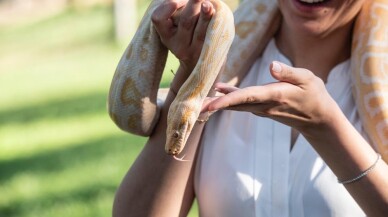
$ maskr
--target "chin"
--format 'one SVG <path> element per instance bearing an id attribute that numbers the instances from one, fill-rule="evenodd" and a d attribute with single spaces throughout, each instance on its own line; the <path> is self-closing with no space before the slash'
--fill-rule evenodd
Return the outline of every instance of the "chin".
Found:
<path id="1" fill-rule="evenodd" d="M 283 21 L 289 31 L 298 34 L 308 34 L 314 36 L 324 36 L 329 34 L 337 29 L 351 24 L 360 10 L 365 0 L 326 0 L 322 1 L 314 0 L 278 0 L 280 10 L 283 16 Z M 305 3 L 307 2 L 318 2 L 316 3 Z"/>
<path id="2" fill-rule="evenodd" d="M 295 24 L 294 28 L 298 33 L 306 36 L 317 37 L 322 37 L 328 34 L 330 31 L 327 27 L 320 22 L 318 21 L 308 21 L 306 22 Z"/>

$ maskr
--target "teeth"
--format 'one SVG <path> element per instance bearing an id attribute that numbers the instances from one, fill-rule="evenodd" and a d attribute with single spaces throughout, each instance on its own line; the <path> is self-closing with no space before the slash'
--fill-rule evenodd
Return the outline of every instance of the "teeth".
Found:
<path id="1" fill-rule="evenodd" d="M 307 3 L 316 3 L 326 1 L 324 0 L 299 0 L 299 1 Z"/>

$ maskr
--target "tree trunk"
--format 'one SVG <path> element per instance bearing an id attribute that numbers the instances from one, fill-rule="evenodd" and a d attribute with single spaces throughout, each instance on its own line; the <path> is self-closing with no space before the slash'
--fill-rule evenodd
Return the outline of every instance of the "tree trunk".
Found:
<path id="1" fill-rule="evenodd" d="M 137 0 L 114 0 L 114 12 L 115 28 L 115 32 L 116 40 L 121 43 L 127 43 L 135 32 L 137 25 Z"/>

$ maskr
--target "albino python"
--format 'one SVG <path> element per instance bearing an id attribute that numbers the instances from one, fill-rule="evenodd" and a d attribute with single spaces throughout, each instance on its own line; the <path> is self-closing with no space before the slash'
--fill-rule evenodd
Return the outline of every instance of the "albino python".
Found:
<path id="1" fill-rule="evenodd" d="M 357 18 L 353 35 L 351 62 L 352 71 L 353 93 L 364 127 L 371 141 L 382 155 L 384 160 L 388 163 L 388 0 L 367 0 Z M 109 113 L 112 119 L 121 129 L 136 134 L 145 136 L 150 135 L 158 119 L 159 111 L 156 101 L 157 92 L 167 53 L 158 38 L 151 22 L 150 17 L 155 8 L 161 4 L 162 0 L 154 0 L 148 9 L 135 36 L 125 52 L 116 70 L 112 83 L 109 98 Z M 227 13 L 224 5 L 215 0 L 211 0 L 216 10 L 208 29 L 205 44 L 195 70 L 179 91 L 169 111 L 168 120 L 166 149 L 167 153 L 176 155 L 182 150 L 192 127 L 198 116 L 202 101 L 214 81 L 215 77 L 203 77 L 203 70 L 208 70 L 206 74 L 218 73 L 225 59 L 223 55 L 227 52 L 234 30 L 225 22 L 232 22 L 233 18 Z M 234 85 L 238 85 L 246 74 L 253 63 L 261 54 L 266 45 L 278 28 L 281 17 L 275 0 L 244 0 L 234 13 L 235 28 L 236 34 L 226 59 L 226 65 L 221 74 L 221 81 Z M 219 31 L 220 25 L 216 24 L 218 19 L 223 19 L 224 25 Z M 224 19 L 218 14 L 227 15 Z M 186 99 L 194 101 L 185 103 Z M 219 60 L 214 59 L 216 55 Z"/>

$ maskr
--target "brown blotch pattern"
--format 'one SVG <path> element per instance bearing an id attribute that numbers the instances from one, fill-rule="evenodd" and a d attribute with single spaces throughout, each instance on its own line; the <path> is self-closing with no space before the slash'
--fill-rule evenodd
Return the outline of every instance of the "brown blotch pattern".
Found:
<path id="1" fill-rule="evenodd" d="M 267 8 L 267 6 L 261 3 L 257 5 L 255 9 L 259 14 L 262 14 L 266 12 Z"/>
<path id="2" fill-rule="evenodd" d="M 363 60 L 364 66 L 363 71 L 364 69 L 364 74 L 368 76 L 369 78 L 380 79 L 385 79 L 385 73 L 376 73 L 372 70 L 374 69 L 376 65 L 380 67 L 379 68 L 383 69 L 384 72 L 387 72 L 388 68 L 388 65 L 385 60 L 384 57 L 376 56 L 369 56 Z"/>
<path id="3" fill-rule="evenodd" d="M 382 105 L 383 105 L 382 99 L 380 99 L 380 98 L 376 96 L 376 97 L 371 98 L 368 102 L 369 107 L 372 108 L 377 108 Z"/>
<path id="4" fill-rule="evenodd" d="M 220 19 L 214 19 L 214 21 L 212 29 L 217 29 L 220 24 Z"/>
<path id="5" fill-rule="evenodd" d="M 186 90 L 184 91 L 190 92 L 190 95 L 188 97 L 189 100 L 193 98 L 198 97 L 198 96 L 203 89 L 204 87 L 204 82 L 202 81 L 197 85 L 199 86 L 196 86 L 192 89 Z M 209 55 L 212 55 L 210 48 L 211 47 L 207 44 L 206 43 L 203 47 L 203 55 L 201 60 L 204 61 L 205 61 L 208 56 L 209 58 Z"/>
<path id="6" fill-rule="evenodd" d="M 210 46 L 208 44 L 204 44 L 202 50 L 203 54 L 204 53 L 201 59 L 201 61 L 205 61 L 207 57 L 208 58 L 210 56 L 208 56 L 210 53 L 210 48 L 209 50 Z"/>
<path id="7" fill-rule="evenodd" d="M 200 82 L 199 85 L 194 88 L 190 94 L 188 98 L 189 100 L 194 98 L 198 97 L 201 91 L 203 90 L 204 86 L 204 82 Z"/>
<path id="8" fill-rule="evenodd" d="M 152 77 L 152 73 L 149 72 L 144 70 L 140 70 L 138 76 L 139 74 L 139 79 L 143 79 L 148 80 L 154 79 Z"/>
<path id="9" fill-rule="evenodd" d="M 146 28 L 148 29 L 144 32 L 143 39 L 142 38 L 143 42 L 144 43 L 148 43 L 150 40 L 151 33 L 150 28 Z"/>
<path id="10" fill-rule="evenodd" d="M 140 57 L 140 58 L 142 61 L 146 61 L 148 57 L 148 50 L 143 46 L 145 45 L 141 46 Z"/>
<path id="11" fill-rule="evenodd" d="M 133 97 L 135 98 L 139 98 L 141 95 L 139 91 L 136 87 L 136 83 L 134 81 L 131 77 L 128 77 L 124 83 L 120 96 L 121 102 L 125 105 L 133 104 L 139 101 L 129 97 L 127 93 L 129 92 L 132 93 Z"/>
<path id="12" fill-rule="evenodd" d="M 383 43 L 387 40 L 387 36 L 386 31 L 387 33 L 387 28 L 384 28 L 380 27 L 385 25 L 381 25 L 380 22 L 387 22 L 383 20 L 382 20 L 380 15 L 381 14 L 387 14 L 388 12 L 387 12 L 388 10 L 382 6 L 374 8 L 373 13 L 374 14 L 378 16 L 370 16 L 370 18 L 369 18 L 371 23 L 368 27 L 372 26 L 374 27 L 379 26 L 379 27 L 379 28 L 375 28 L 371 29 L 373 30 L 371 34 L 373 34 L 372 37 L 375 41 L 378 41 Z"/>
<path id="13" fill-rule="evenodd" d="M 132 114 L 134 115 L 130 115 L 128 118 L 127 125 L 129 129 L 134 129 L 138 128 L 137 122 L 138 122 L 139 117 L 136 117 L 139 115 L 135 114 Z"/>
<path id="14" fill-rule="evenodd" d="M 132 45 L 129 45 L 129 47 L 126 55 L 126 59 L 129 60 L 130 60 L 132 53 Z"/>
<path id="15" fill-rule="evenodd" d="M 189 110 L 185 110 L 182 116 L 180 126 L 178 127 L 183 127 L 183 125 L 187 123 L 190 117 L 192 112 Z"/>
<path id="16" fill-rule="evenodd" d="M 241 39 L 245 39 L 252 31 L 257 24 L 257 22 L 255 21 L 244 21 L 246 22 L 242 22 L 238 24 L 237 23 L 236 29 L 236 33 Z"/>
<path id="17" fill-rule="evenodd" d="M 115 113 L 111 112 L 109 112 L 110 117 L 114 123 L 118 123 L 119 118 L 118 117 Z"/>

